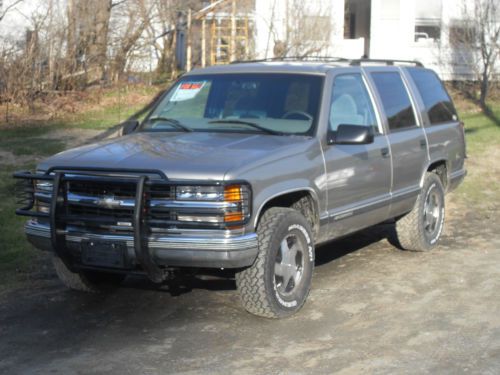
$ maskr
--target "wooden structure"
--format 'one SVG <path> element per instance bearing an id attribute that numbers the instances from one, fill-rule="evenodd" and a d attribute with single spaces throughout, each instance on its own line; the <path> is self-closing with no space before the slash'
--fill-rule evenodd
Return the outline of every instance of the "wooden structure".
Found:
<path id="1" fill-rule="evenodd" d="M 201 29 L 201 39 L 200 54 L 201 66 L 222 64 L 226 64 L 237 59 L 241 59 L 248 58 L 250 53 L 250 41 L 251 37 L 250 32 L 250 12 L 240 9 L 237 12 L 237 7 L 242 0 L 212 0 L 211 4 L 197 12 L 188 11 L 187 22 L 186 71 L 191 70 L 193 64 L 192 60 L 193 50 L 194 24 L 197 23 Z"/>

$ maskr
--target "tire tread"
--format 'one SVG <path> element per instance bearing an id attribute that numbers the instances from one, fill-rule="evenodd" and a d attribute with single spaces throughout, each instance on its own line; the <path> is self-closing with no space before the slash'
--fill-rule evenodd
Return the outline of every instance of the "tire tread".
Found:
<path id="1" fill-rule="evenodd" d="M 256 259 L 253 265 L 236 274 L 236 282 L 237 286 L 243 306 L 248 312 L 262 317 L 271 318 L 281 318 L 290 315 L 276 309 L 271 302 L 271 298 L 266 291 L 265 278 L 265 264 L 269 252 L 260 250 Z M 280 222 L 286 217 L 291 214 L 297 214 L 296 210 L 290 208 L 272 207 L 264 213 L 259 223 L 257 231 L 259 245 L 259 249 L 268 249 L 272 240 L 275 230 Z M 301 305 L 296 307 L 300 309 L 306 298 L 304 298 Z"/>

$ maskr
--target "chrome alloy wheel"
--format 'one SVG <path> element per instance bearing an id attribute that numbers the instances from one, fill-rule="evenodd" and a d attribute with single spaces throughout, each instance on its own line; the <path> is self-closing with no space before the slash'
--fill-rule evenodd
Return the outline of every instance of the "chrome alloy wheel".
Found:
<path id="1" fill-rule="evenodd" d="M 306 247 L 298 237 L 294 234 L 288 234 L 281 242 L 279 251 L 277 253 L 274 269 L 274 279 L 276 290 L 283 296 L 287 296 L 292 294 L 300 284 L 303 274 L 305 258 L 306 258 Z"/>
<path id="2" fill-rule="evenodd" d="M 438 192 L 437 188 L 434 184 L 427 192 L 424 204 L 423 217 L 424 230 L 428 237 L 432 238 L 439 231 L 442 224 L 442 209 L 443 205 L 441 199 L 441 197 Z"/>

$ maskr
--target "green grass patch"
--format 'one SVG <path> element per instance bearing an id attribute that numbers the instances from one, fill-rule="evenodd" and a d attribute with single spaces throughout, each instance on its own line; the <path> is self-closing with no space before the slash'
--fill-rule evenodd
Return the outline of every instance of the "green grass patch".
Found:
<path id="1" fill-rule="evenodd" d="M 496 106 L 492 111 L 492 115 L 496 117 L 496 120 L 487 116 L 481 112 L 469 114 L 463 114 L 461 117 L 465 124 L 465 129 L 468 153 L 472 155 L 478 155 L 485 151 L 489 145 L 500 145 L 500 127 L 496 121 L 500 121 L 500 106 Z"/>
<path id="2" fill-rule="evenodd" d="M 84 129 L 92 129 L 105 130 L 126 120 L 127 119 L 139 110 L 145 106 L 141 104 L 142 105 L 135 105 L 129 106 L 117 105 L 93 111 L 90 111 L 79 115 L 66 121 L 67 126 L 77 127 Z"/>
<path id="3" fill-rule="evenodd" d="M 491 210 L 495 206 L 500 199 L 500 189 L 497 184 L 500 178 L 500 169 L 498 165 L 498 157 L 500 157 L 500 152 L 495 153 L 500 147 L 500 104 L 491 105 L 491 111 L 489 115 L 486 115 L 482 112 L 474 113 L 464 113 L 461 117 L 465 124 L 468 159 L 466 163 L 468 174 L 464 181 L 457 190 L 455 194 L 464 202 L 469 205 L 473 205 L 478 211 Z"/>
<path id="4" fill-rule="evenodd" d="M 24 223 L 27 218 L 16 216 L 14 213 L 17 206 L 15 200 L 15 183 L 11 176 L 16 169 L 31 169 L 33 165 L 26 164 L 26 165 L 15 167 L 3 167 L 0 171 L 0 277 L 0 291 L 13 285 L 23 279 L 22 275 L 27 272 L 37 251 L 29 244 L 25 238 L 24 231 Z"/>
<path id="5" fill-rule="evenodd" d="M 0 139 L 0 149 L 6 151 L 10 152 L 17 156 L 30 155 L 52 155 L 65 149 L 65 143 L 59 140 L 29 137 L 23 138 Z"/>

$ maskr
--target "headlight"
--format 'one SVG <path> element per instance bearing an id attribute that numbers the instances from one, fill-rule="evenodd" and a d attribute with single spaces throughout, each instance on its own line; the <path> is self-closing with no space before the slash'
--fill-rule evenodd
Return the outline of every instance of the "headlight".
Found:
<path id="1" fill-rule="evenodd" d="M 36 211 L 43 213 L 50 213 L 50 202 L 52 194 L 53 186 L 53 182 L 48 180 L 36 180 L 35 185 L 35 195 L 34 193 Z"/>
<path id="2" fill-rule="evenodd" d="M 208 202 L 209 206 L 203 204 L 203 207 L 219 210 L 219 214 L 214 214 L 212 209 L 211 214 L 196 214 L 190 213 L 188 214 L 178 213 L 177 218 L 178 221 L 189 222 L 219 224 L 226 224 L 235 226 L 240 225 L 250 216 L 250 187 L 244 184 L 230 184 L 232 185 L 194 186 L 177 186 L 175 196 L 178 201 L 192 201 L 195 208 L 197 202 Z"/>
<path id="3" fill-rule="evenodd" d="M 36 190 L 40 192 L 52 192 L 53 184 L 53 182 L 51 181 L 41 180 L 37 180 L 36 185 Z"/>
<path id="4" fill-rule="evenodd" d="M 176 200 L 207 201 L 221 201 L 223 197 L 224 193 L 224 186 L 177 186 L 176 189 Z"/>

